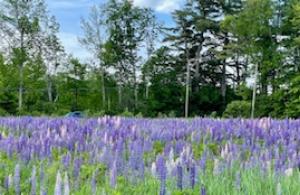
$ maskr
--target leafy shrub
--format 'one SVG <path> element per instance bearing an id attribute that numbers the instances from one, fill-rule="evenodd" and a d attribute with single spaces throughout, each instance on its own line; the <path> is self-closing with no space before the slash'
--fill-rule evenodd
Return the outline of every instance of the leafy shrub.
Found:
<path id="1" fill-rule="evenodd" d="M 18 116 L 31 116 L 31 113 L 27 111 L 23 110 L 19 111 L 17 113 Z"/>
<path id="2" fill-rule="evenodd" d="M 45 116 L 45 114 L 41 112 L 37 111 L 33 111 L 29 114 L 32 116 L 36 116 L 37 117 L 41 116 Z"/>
<path id="3" fill-rule="evenodd" d="M 84 112 L 86 116 L 93 117 L 101 117 L 106 115 L 104 114 L 106 114 L 104 110 L 94 112 L 90 110 L 85 110 Z"/>
<path id="4" fill-rule="evenodd" d="M 299 89 L 300 81 L 300 76 L 298 75 L 292 80 L 291 87 L 288 92 L 289 98 L 288 102 L 285 104 L 287 105 L 285 113 L 290 117 L 295 118 L 299 118 L 300 114 L 300 87 Z"/>
<path id="5" fill-rule="evenodd" d="M 176 116 L 176 112 L 175 111 L 171 111 L 168 113 L 168 117 L 171 118 L 175 118 Z"/>
<path id="6" fill-rule="evenodd" d="M 59 109 L 55 112 L 55 115 L 59 116 L 63 116 L 70 112 L 70 110 L 68 109 L 61 108 Z"/>
<path id="7" fill-rule="evenodd" d="M 167 115 L 161 112 L 159 112 L 157 116 L 159 118 L 167 118 Z"/>
<path id="8" fill-rule="evenodd" d="M 228 118 L 232 117 L 233 118 L 239 117 L 248 118 L 250 117 L 251 107 L 251 103 L 247 101 L 234 101 L 227 105 L 226 109 L 223 114 L 223 117 Z"/>
<path id="9" fill-rule="evenodd" d="M 121 116 L 126 117 L 134 117 L 134 114 L 132 112 L 128 111 L 128 108 L 126 108 L 123 113 L 120 114 Z"/>
<path id="10" fill-rule="evenodd" d="M 143 113 L 139 112 L 136 116 L 138 118 L 143 118 Z"/>
<path id="11" fill-rule="evenodd" d="M 218 113 L 215 111 L 214 111 L 208 116 L 211 118 L 217 118 L 218 117 Z"/>
<path id="12" fill-rule="evenodd" d="M 8 115 L 7 111 L 2 108 L 0 108 L 0 116 L 7 116 Z"/>

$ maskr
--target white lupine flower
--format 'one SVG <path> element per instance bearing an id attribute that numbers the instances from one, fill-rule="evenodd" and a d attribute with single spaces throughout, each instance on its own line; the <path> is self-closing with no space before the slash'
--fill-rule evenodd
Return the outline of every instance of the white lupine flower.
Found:
<path id="1" fill-rule="evenodd" d="M 64 179 L 64 193 L 62 194 L 67 195 L 71 194 L 70 193 L 70 190 L 68 177 L 67 172 L 65 172 Z"/>
<path id="2" fill-rule="evenodd" d="M 172 171 L 175 169 L 176 165 L 175 161 L 172 159 L 173 160 L 169 160 L 166 162 L 166 166 L 168 174 L 171 175 Z"/>
<path id="3" fill-rule="evenodd" d="M 229 146 L 227 143 L 224 148 L 221 149 L 221 156 L 223 159 L 227 159 L 229 156 L 230 155 L 229 150 Z"/>
<path id="4" fill-rule="evenodd" d="M 285 175 L 289 177 L 293 175 L 293 168 L 290 168 L 286 169 L 284 173 L 285 173 Z"/>
<path id="5" fill-rule="evenodd" d="M 213 173 L 214 175 L 218 175 L 219 173 L 219 169 L 220 163 L 218 159 L 214 159 L 214 166 Z"/>
<path id="6" fill-rule="evenodd" d="M 279 183 L 277 183 L 276 191 L 276 195 L 282 195 L 282 191 L 281 184 Z"/>
<path id="7" fill-rule="evenodd" d="M 156 176 L 156 164 L 157 163 L 153 162 L 151 168 L 151 172 L 153 176 Z"/>
<path id="8" fill-rule="evenodd" d="M 61 137 L 64 138 L 67 136 L 67 126 L 66 125 L 62 125 L 60 129 L 61 133 Z"/>
<path id="9" fill-rule="evenodd" d="M 62 195 L 62 181 L 60 171 L 58 171 L 57 174 L 56 179 L 55 190 L 54 195 Z"/>
<path id="10" fill-rule="evenodd" d="M 119 128 L 121 125 L 121 118 L 120 117 L 116 117 L 115 120 L 115 128 Z"/>
<path id="11" fill-rule="evenodd" d="M 271 170 L 271 165 L 272 165 L 271 161 L 266 161 L 266 166 L 268 170 Z"/>
<path id="12" fill-rule="evenodd" d="M 8 179 L 8 188 L 11 188 L 13 185 L 13 179 L 14 181 L 13 176 L 12 174 L 9 174 Z"/>

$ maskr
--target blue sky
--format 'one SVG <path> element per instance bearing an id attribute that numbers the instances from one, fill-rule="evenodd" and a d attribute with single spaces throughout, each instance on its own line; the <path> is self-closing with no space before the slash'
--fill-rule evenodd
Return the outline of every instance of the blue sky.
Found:
<path id="1" fill-rule="evenodd" d="M 77 57 L 81 59 L 85 59 L 89 57 L 89 53 L 83 48 L 82 48 L 78 42 L 78 36 L 82 36 L 82 31 L 80 27 L 80 19 L 83 17 L 87 17 L 90 7 L 95 4 L 100 4 L 105 2 L 107 0 L 46 0 L 49 9 L 52 15 L 55 15 L 57 19 L 60 24 L 60 31 L 59 35 L 64 46 L 67 52 L 72 54 Z M 171 15 L 170 13 L 182 5 L 183 0 L 132 0 L 136 6 L 149 7 L 155 10 L 155 13 L 159 21 L 167 25 L 171 25 L 172 23 Z"/>

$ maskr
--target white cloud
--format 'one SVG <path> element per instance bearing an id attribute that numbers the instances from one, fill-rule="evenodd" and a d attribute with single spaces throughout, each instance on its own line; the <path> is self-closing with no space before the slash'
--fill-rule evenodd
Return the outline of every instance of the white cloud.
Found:
<path id="1" fill-rule="evenodd" d="M 59 32 L 59 37 L 62 42 L 63 46 L 64 46 L 67 53 L 72 54 L 76 57 L 82 60 L 86 60 L 91 57 L 91 56 L 87 50 L 82 47 L 81 46 L 78 40 L 78 36 L 75 34 L 63 32 L 61 32 L 60 34 Z"/>
<path id="2" fill-rule="evenodd" d="M 149 7 L 157 11 L 157 12 L 170 13 L 175 10 L 180 8 L 184 1 L 182 0 L 133 0 L 133 1 L 136 6 L 145 7 Z"/>

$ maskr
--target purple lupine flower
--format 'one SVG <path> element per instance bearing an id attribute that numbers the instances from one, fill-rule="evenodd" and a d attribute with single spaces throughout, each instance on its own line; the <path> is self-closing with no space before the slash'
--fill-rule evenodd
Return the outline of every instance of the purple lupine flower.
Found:
<path id="1" fill-rule="evenodd" d="M 63 185 L 62 184 L 62 180 L 61 176 L 60 171 L 57 172 L 56 181 L 54 195 L 62 195 L 62 189 Z"/>
<path id="2" fill-rule="evenodd" d="M 206 195 L 206 190 L 204 186 L 202 184 L 201 189 L 200 195 Z"/>
<path id="3" fill-rule="evenodd" d="M 6 190 L 9 191 L 10 187 L 11 189 L 13 185 L 13 177 L 11 174 L 5 178 L 4 185 Z"/>
<path id="4" fill-rule="evenodd" d="M 113 165 L 110 171 L 110 184 L 112 188 L 113 186 L 113 189 L 116 185 L 117 176 L 117 172 L 116 161 L 114 161 Z"/>
<path id="5" fill-rule="evenodd" d="M 195 185 L 195 181 L 196 177 L 195 179 L 196 175 L 196 167 L 193 163 L 192 166 L 190 168 L 190 184 L 193 189 Z"/>
<path id="6" fill-rule="evenodd" d="M 69 181 L 67 172 L 65 172 L 64 179 L 64 193 L 62 194 L 66 195 L 69 195 L 70 193 Z"/>
<path id="7" fill-rule="evenodd" d="M 95 176 L 96 178 L 96 173 L 93 173 L 91 181 L 91 183 L 92 195 L 96 195 L 97 188 L 96 184 L 96 180 Z"/>
<path id="8" fill-rule="evenodd" d="M 47 192 L 44 186 L 44 183 L 41 183 L 40 186 L 40 195 L 47 195 Z"/>
<path id="9" fill-rule="evenodd" d="M 204 173 L 206 169 L 206 165 L 207 157 L 206 150 L 202 155 L 199 163 L 200 165 L 201 170 L 202 170 Z"/>
<path id="10" fill-rule="evenodd" d="M 6 190 L 7 191 L 8 191 L 10 187 L 9 180 L 9 176 L 6 176 L 4 182 L 4 187 Z"/>
<path id="11" fill-rule="evenodd" d="M 181 165 L 179 163 L 177 166 L 177 186 L 181 191 L 183 188 L 183 169 Z"/>
<path id="12" fill-rule="evenodd" d="M 71 155 L 72 154 L 68 153 L 62 158 L 62 163 L 66 169 L 67 168 L 68 168 L 70 164 L 71 160 Z"/>
<path id="13" fill-rule="evenodd" d="M 160 195 L 165 195 L 166 193 L 166 185 L 167 169 L 165 163 L 164 157 L 161 155 L 160 154 L 157 158 L 156 162 L 156 166 L 158 177 L 160 181 Z"/>
<path id="14" fill-rule="evenodd" d="M 115 159 L 117 160 L 116 164 L 117 162 L 117 169 L 119 170 L 116 170 L 120 173 L 122 173 L 124 169 L 124 158 L 123 160 L 124 154 L 124 143 L 123 139 L 121 139 L 117 142 L 116 149 L 116 155 Z"/>
<path id="15" fill-rule="evenodd" d="M 237 172 L 236 174 L 235 181 L 235 185 L 238 190 L 242 189 L 241 188 L 241 176 L 240 172 Z"/>
<path id="16" fill-rule="evenodd" d="M 39 178 L 40 182 L 40 194 L 42 195 L 46 195 L 47 193 L 47 192 L 44 185 L 45 185 L 45 175 L 44 168 L 43 164 L 41 164 L 40 169 L 40 174 Z"/>
<path id="17" fill-rule="evenodd" d="M 81 158 L 77 158 L 74 160 L 73 175 L 75 178 L 79 178 L 78 177 L 80 173 L 80 170 L 82 162 Z"/>
<path id="18" fill-rule="evenodd" d="M 15 192 L 17 195 L 19 195 L 21 193 L 20 184 L 20 166 L 18 163 L 15 168 L 14 178 Z"/>
<path id="19" fill-rule="evenodd" d="M 37 194 L 36 191 L 36 169 L 37 168 L 33 167 L 31 178 L 31 195 L 36 195 Z"/>

